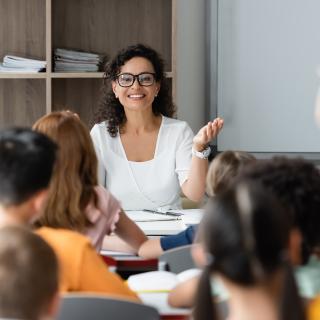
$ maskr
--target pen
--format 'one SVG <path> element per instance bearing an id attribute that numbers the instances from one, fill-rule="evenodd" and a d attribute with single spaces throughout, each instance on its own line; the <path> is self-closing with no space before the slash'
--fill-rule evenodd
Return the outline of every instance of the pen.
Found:
<path id="1" fill-rule="evenodd" d="M 155 213 L 165 215 L 177 217 L 180 217 L 182 214 L 174 212 L 167 212 L 169 211 L 163 212 L 155 210 L 145 209 L 143 211 Z"/>

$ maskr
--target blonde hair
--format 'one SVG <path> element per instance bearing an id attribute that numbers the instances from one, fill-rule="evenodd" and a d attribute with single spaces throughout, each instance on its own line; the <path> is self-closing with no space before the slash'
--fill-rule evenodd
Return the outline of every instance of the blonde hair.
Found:
<path id="1" fill-rule="evenodd" d="M 88 204 L 93 201 L 96 206 L 97 201 L 97 197 L 94 189 L 97 184 L 97 160 L 92 141 L 87 128 L 81 121 L 78 116 L 68 111 L 62 111 L 58 112 L 54 112 L 39 119 L 33 126 L 34 130 L 45 134 L 58 144 L 58 149 L 57 159 L 49 189 L 49 194 L 47 203 L 43 214 L 36 223 L 37 226 L 47 226 L 55 228 L 64 228 L 82 231 L 91 224 L 84 212 Z"/>
<path id="2" fill-rule="evenodd" d="M 233 180 L 237 175 L 242 168 L 245 165 L 256 160 L 254 156 L 246 152 L 240 151 L 232 151 L 228 150 L 230 151 L 225 151 L 219 154 L 214 158 L 209 167 L 206 180 L 206 190 L 208 195 L 211 196 L 218 194 L 227 189 Z"/>

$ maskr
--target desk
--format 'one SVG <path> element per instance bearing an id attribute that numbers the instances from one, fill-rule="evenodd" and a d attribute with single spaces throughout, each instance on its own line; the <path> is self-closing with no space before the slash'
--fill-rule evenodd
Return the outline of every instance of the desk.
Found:
<path id="1" fill-rule="evenodd" d="M 119 273 L 122 277 L 126 279 L 129 275 L 137 273 L 150 271 L 154 271 L 158 269 L 158 259 L 144 259 L 138 256 L 131 254 L 126 254 L 118 252 L 112 251 L 103 250 L 99 252 L 103 259 L 108 265 L 111 271 Z"/>
<path id="2" fill-rule="evenodd" d="M 168 305 L 167 301 L 168 293 L 139 293 L 138 295 L 141 300 L 142 300 L 144 304 L 152 306 L 156 308 L 160 314 L 161 315 L 161 319 L 170 319 L 174 320 L 174 319 L 178 320 L 189 319 L 190 313 L 191 313 L 190 309 L 178 308 L 173 308 Z"/>
<path id="3" fill-rule="evenodd" d="M 183 210 L 173 210 L 173 211 L 181 213 L 181 220 L 170 220 L 173 218 L 169 216 L 162 215 L 163 221 L 159 221 L 157 217 L 155 220 L 155 216 L 152 212 L 148 213 L 141 211 L 128 211 L 126 212 L 129 218 L 133 220 L 144 232 L 147 236 L 159 236 L 176 234 L 186 229 L 190 225 L 198 224 L 203 216 L 203 209 L 187 209 Z M 150 217 L 150 220 L 147 219 Z"/>

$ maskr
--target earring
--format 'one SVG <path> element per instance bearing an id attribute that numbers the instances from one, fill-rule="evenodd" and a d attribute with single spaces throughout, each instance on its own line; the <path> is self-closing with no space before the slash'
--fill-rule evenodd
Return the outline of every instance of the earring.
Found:
<path id="1" fill-rule="evenodd" d="M 115 93 L 115 98 L 118 99 L 118 95 L 116 94 Z"/>

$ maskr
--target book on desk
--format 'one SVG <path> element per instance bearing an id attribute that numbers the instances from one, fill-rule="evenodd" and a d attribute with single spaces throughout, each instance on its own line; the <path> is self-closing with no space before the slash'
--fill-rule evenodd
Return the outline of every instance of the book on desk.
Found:
<path id="1" fill-rule="evenodd" d="M 175 214 L 176 215 L 171 215 L 164 213 L 154 213 L 157 211 L 150 212 L 142 210 L 138 211 L 126 211 L 126 213 L 130 219 L 134 221 L 144 232 L 147 236 L 160 236 L 176 234 L 186 229 L 188 226 L 198 224 L 203 216 L 203 209 L 185 209 L 183 210 L 172 210 Z M 171 210 L 168 210 L 170 214 Z"/>

